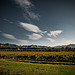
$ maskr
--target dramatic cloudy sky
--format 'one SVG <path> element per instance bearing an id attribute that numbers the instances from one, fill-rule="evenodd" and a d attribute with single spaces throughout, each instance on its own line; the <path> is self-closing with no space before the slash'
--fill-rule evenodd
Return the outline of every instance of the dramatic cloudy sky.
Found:
<path id="1" fill-rule="evenodd" d="M 33 44 L 38 45 L 43 45 L 50 46 L 63 45 L 75 43 L 75 1 L 73 0 L 0 0 L 0 43 L 10 43 L 22 45 L 29 45 Z"/>

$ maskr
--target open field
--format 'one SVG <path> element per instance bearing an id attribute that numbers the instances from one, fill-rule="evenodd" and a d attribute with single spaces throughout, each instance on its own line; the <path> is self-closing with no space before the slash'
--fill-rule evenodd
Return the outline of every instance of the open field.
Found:
<path id="1" fill-rule="evenodd" d="M 35 64 L 31 63 L 17 62 L 4 60 L 0 60 L 0 75 L 75 75 L 75 65 L 58 65 L 44 64 Z"/>
<path id="2" fill-rule="evenodd" d="M 28 60 L 39 61 L 43 61 L 56 62 L 75 62 L 75 52 L 28 52 L 24 51 L 26 52 L 22 51 L 23 52 L 19 51 L 0 51 L 0 58 L 3 59 L 7 59 L 20 60 Z"/>

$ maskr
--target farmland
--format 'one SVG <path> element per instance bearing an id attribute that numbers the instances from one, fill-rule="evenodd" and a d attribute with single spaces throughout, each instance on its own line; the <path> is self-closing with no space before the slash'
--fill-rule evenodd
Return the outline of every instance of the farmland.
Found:
<path id="1" fill-rule="evenodd" d="M 22 51 L 0 51 L 0 58 L 4 59 L 8 59 L 19 60 L 26 60 L 39 61 L 43 61 L 56 62 L 75 62 L 75 52 L 28 52 L 24 51 L 26 52 Z"/>
<path id="2" fill-rule="evenodd" d="M 75 52 L 70 51 L 68 52 L 60 51 L 62 52 L 55 52 L 57 51 L 53 52 L 55 51 L 51 52 L 43 52 L 27 51 L 0 51 L 0 75 L 74 75 L 75 73 Z"/>

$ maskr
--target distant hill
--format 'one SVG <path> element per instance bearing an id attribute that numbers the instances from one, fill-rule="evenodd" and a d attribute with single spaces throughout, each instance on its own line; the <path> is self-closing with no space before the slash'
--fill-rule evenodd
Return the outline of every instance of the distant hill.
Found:
<path id="1" fill-rule="evenodd" d="M 56 48 L 60 48 L 64 47 L 64 48 L 68 47 L 75 48 L 75 44 L 72 44 L 59 46 L 52 47 L 48 46 L 44 46 L 32 45 L 25 45 L 21 46 L 14 44 L 10 44 L 8 43 L 4 44 L 0 43 L 0 48 L 40 48 L 45 49 Z"/>
<path id="2" fill-rule="evenodd" d="M 24 45 L 22 46 L 14 44 L 10 44 L 8 43 L 4 44 L 0 43 L 0 48 L 38 48 L 47 49 L 52 47 L 44 46 L 32 45 Z"/>
<path id="3" fill-rule="evenodd" d="M 68 45 L 66 46 L 68 47 L 75 48 L 75 44 L 70 44 Z"/>
<path id="4" fill-rule="evenodd" d="M 56 46 L 53 48 L 60 48 L 65 47 L 63 48 L 68 47 L 75 48 L 75 44 L 70 44 L 68 45 Z"/>
<path id="5" fill-rule="evenodd" d="M 4 44 L 0 43 L 0 48 L 14 48 L 18 47 L 18 46 L 14 44 L 10 44 L 8 43 Z"/>
<path id="6" fill-rule="evenodd" d="M 26 45 L 20 46 L 22 45 L 9 44 L 10 43 L 2 44 L 0 42 L 0 50 L 4 50 L 5 52 L 5 50 L 12 51 L 19 51 L 17 50 L 24 51 L 71 51 L 75 52 L 75 44 L 72 44 L 59 46 L 52 47 L 48 46 L 42 46 L 38 45 L 40 46 L 36 45 Z"/>

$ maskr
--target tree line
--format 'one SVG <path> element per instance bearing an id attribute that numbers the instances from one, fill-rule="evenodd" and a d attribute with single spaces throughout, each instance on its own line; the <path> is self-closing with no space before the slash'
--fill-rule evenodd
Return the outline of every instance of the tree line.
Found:
<path id="1" fill-rule="evenodd" d="M 44 51 L 50 51 L 48 52 L 54 51 L 58 52 L 63 51 L 71 51 L 75 52 L 75 48 L 67 47 L 63 48 L 65 47 L 59 48 L 28 48 L 16 47 L 17 48 L 9 47 L 0 47 L 0 51 L 41 51 L 39 52 Z"/>

